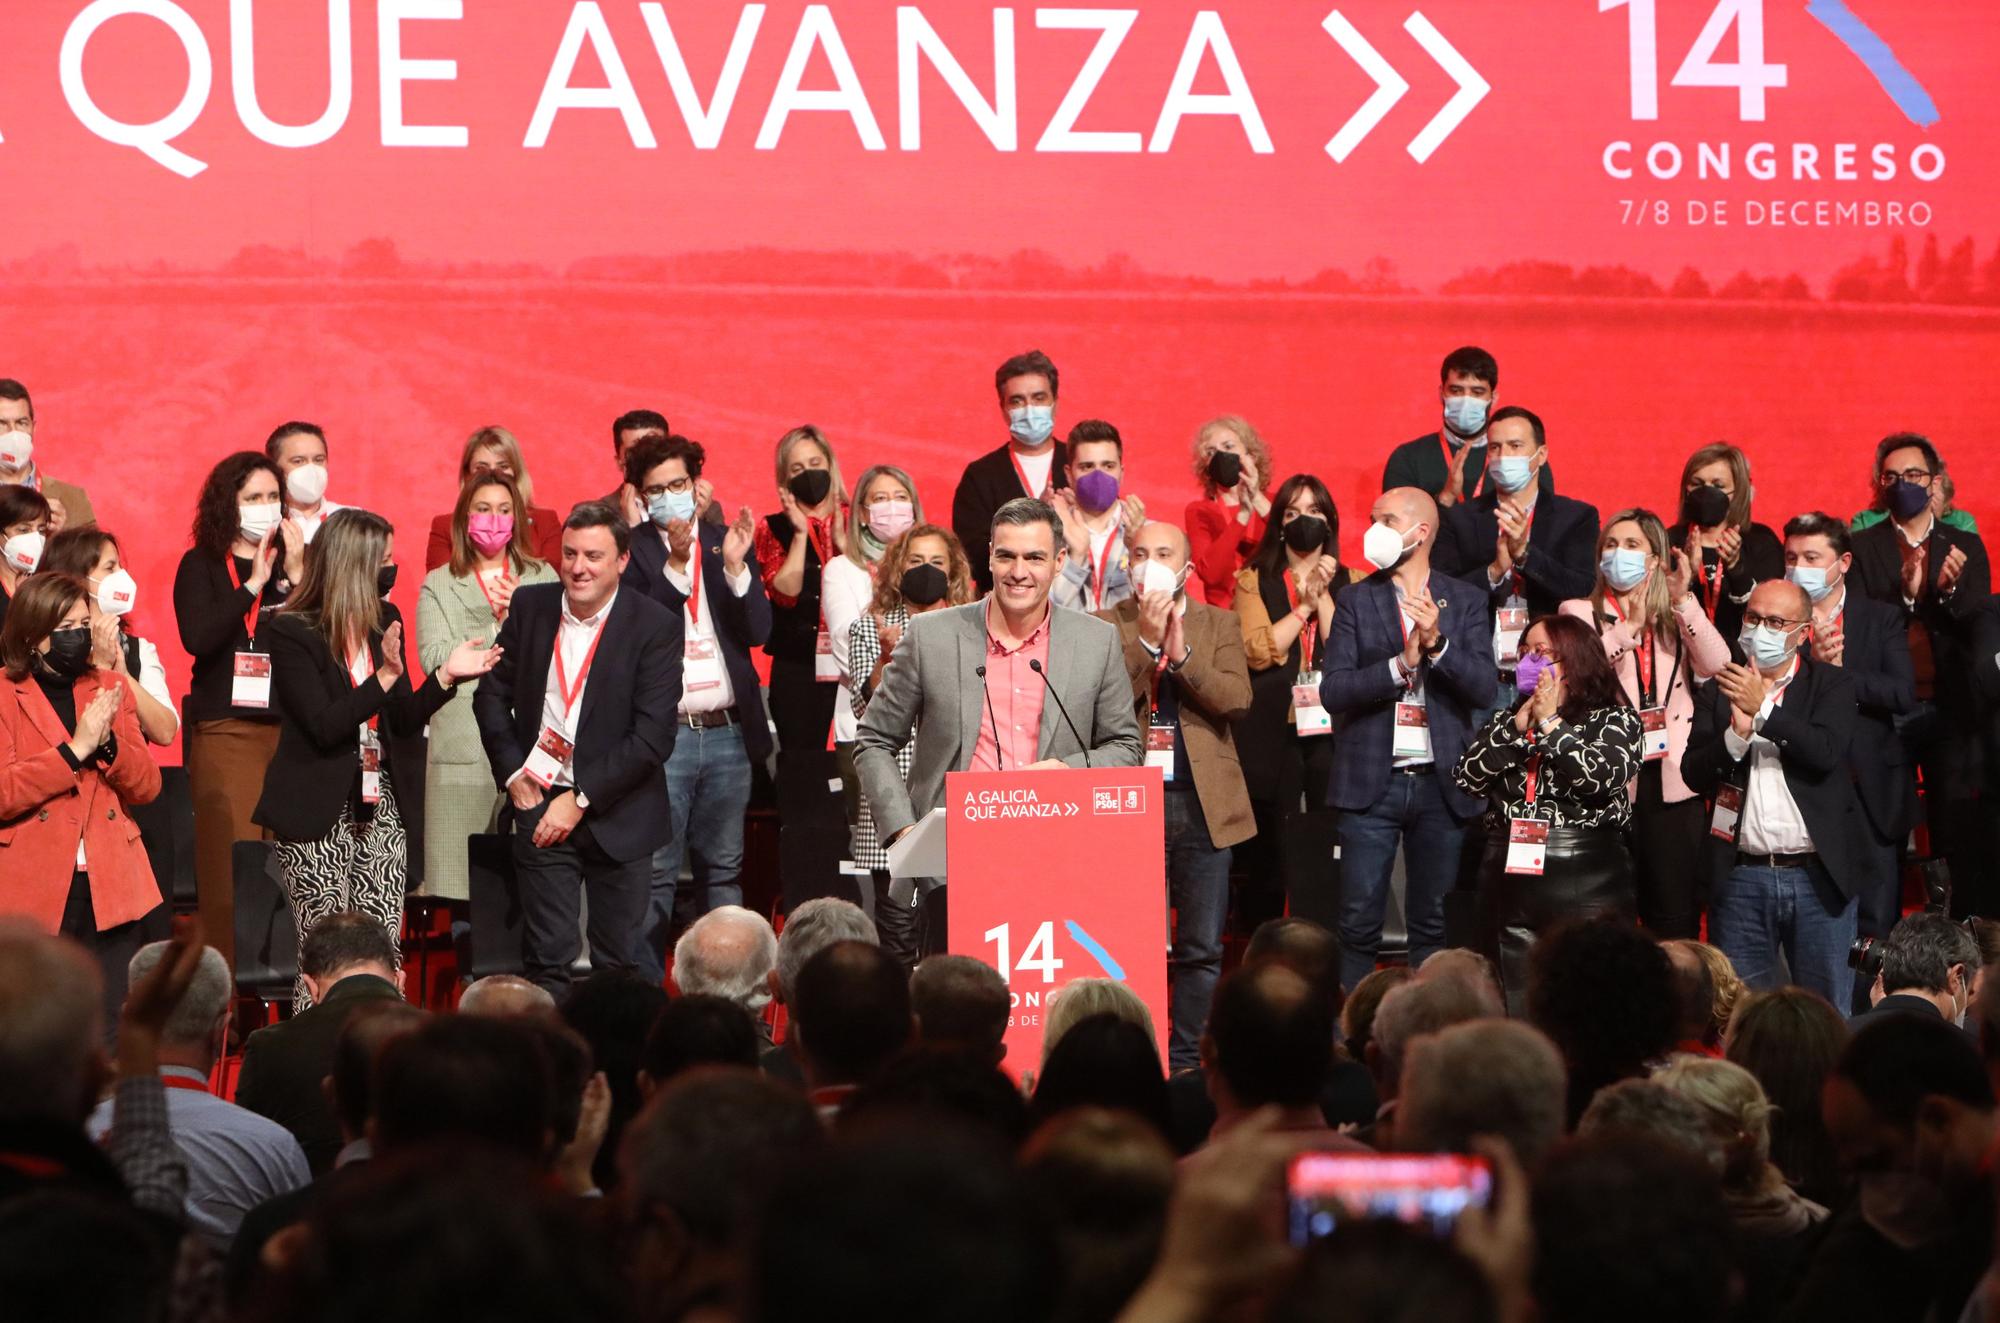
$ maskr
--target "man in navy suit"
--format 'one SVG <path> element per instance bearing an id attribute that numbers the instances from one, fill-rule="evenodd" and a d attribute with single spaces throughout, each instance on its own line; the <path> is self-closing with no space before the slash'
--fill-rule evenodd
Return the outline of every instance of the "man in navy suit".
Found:
<path id="1" fill-rule="evenodd" d="M 1827 514 L 1815 512 L 1793 518 L 1784 528 L 1786 579 L 1805 590 L 1812 599 L 1811 660 L 1846 670 L 1854 681 L 1858 711 L 1848 755 L 1872 844 L 1858 895 L 1857 929 L 1860 936 L 1887 937 L 1900 919 L 1900 855 L 1918 813 L 1914 767 L 1896 725 L 1917 707 L 1914 674 L 1903 617 L 1895 608 L 1849 590 L 1853 561 L 1848 526 Z M 1856 988 L 1855 1011 L 1867 1009 L 1866 988 Z"/>
<path id="2" fill-rule="evenodd" d="M 1385 902 L 1399 842 L 1405 853 L 1408 883 L 1406 907 L 1411 967 L 1444 944 L 1443 899 L 1456 877 L 1466 823 L 1485 809 L 1484 802 L 1457 789 L 1451 772 L 1473 736 L 1475 716 L 1494 699 L 1495 674 L 1484 594 L 1432 570 L 1431 553 L 1439 525 L 1438 506 L 1421 488 L 1386 491 L 1374 504 L 1362 550 L 1377 572 L 1340 592 L 1327 645 L 1321 699 L 1338 723 L 1327 803 L 1342 811 L 1340 829 L 1343 888 L 1339 926 L 1342 984 L 1350 990 L 1373 969 L 1380 946 Z"/>
<path id="3" fill-rule="evenodd" d="M 1453 506 L 1445 515 L 1434 558 L 1438 570 L 1486 589 L 1489 625 L 1500 684 L 1481 706 L 1489 709 L 1505 699 L 1518 656 L 1519 639 L 1530 621 L 1556 612 L 1562 601 L 1589 596 L 1597 576 L 1599 517 L 1595 506 L 1543 489 L 1538 483 L 1549 459 L 1543 420 L 1527 409 L 1509 405 L 1494 412 L 1488 425 L 1489 483 L 1477 496 Z"/>
<path id="4" fill-rule="evenodd" d="M 637 591 L 619 592 L 632 534 L 620 512 L 598 501 L 579 504 L 564 523 L 560 583 L 518 588 L 497 641 L 503 656 L 475 695 L 474 712 L 492 772 L 512 804 L 514 861 L 520 885 L 527 977 L 561 999 L 580 948 L 580 898 L 588 892 L 588 935 L 593 970 L 636 968 L 653 854 L 671 831 L 668 792 L 661 768 L 673 750 L 684 645 L 680 617 Z"/>
<path id="5" fill-rule="evenodd" d="M 691 857 L 693 918 L 724 905 L 740 905 L 745 813 L 751 797 L 753 768 L 771 752 L 770 733 L 750 649 L 763 645 L 771 629 L 771 610 L 759 576 L 748 567 L 754 524 L 746 506 L 729 528 L 707 518 L 716 505 L 712 486 L 703 477 L 705 448 L 681 435 L 643 438 L 627 454 L 628 483 L 647 513 L 647 522 L 634 529 L 630 558 L 623 577 L 626 585 L 659 602 L 683 621 L 683 681 L 673 753 L 664 767 L 672 816 L 670 841 L 654 854 L 640 971 L 656 982 L 664 978 L 665 948 L 670 935 L 683 856 Z"/>

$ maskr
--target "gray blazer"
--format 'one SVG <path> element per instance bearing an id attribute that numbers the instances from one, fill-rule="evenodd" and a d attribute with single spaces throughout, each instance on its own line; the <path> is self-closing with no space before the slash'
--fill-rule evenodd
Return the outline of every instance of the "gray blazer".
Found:
<path id="1" fill-rule="evenodd" d="M 911 620 L 859 725 L 854 756 L 862 790 L 883 841 L 943 804 L 945 774 L 968 769 L 985 715 L 984 692 L 976 672 L 987 656 L 986 601 L 919 615 Z M 1073 767 L 1131 767 L 1142 763 L 1144 747 L 1117 627 L 1077 611 L 1052 608 L 1046 673 L 1087 746 L 1079 746 L 1054 699 L 1045 694 L 1037 757 L 1059 759 Z M 907 784 L 897 765 L 896 752 L 913 737 L 917 748 Z"/>

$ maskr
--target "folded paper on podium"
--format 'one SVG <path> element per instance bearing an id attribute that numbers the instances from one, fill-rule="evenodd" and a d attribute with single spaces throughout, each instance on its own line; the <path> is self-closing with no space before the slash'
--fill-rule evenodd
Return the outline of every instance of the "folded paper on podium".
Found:
<path id="1" fill-rule="evenodd" d="M 939 808 L 929 812 L 897 840 L 888 846 L 886 852 L 890 875 L 894 878 L 942 878 L 946 876 L 946 838 L 945 809 Z"/>

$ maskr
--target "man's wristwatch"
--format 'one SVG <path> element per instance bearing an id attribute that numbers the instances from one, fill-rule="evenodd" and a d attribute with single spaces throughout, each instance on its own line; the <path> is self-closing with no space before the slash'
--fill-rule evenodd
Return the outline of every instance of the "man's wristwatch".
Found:
<path id="1" fill-rule="evenodd" d="M 581 787 L 574 787 L 573 790 L 574 801 L 579 809 L 588 809 L 591 804 Z"/>

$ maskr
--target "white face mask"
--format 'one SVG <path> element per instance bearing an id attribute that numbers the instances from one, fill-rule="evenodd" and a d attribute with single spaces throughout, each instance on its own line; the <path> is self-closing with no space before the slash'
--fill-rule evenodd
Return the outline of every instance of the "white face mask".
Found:
<path id="1" fill-rule="evenodd" d="M 122 616 L 133 610 L 136 599 L 136 580 L 122 567 L 111 572 L 98 581 L 95 596 L 98 607 L 109 615 Z"/>
<path id="2" fill-rule="evenodd" d="M 328 471 L 325 465 L 308 463 L 291 469 L 286 477 L 286 489 L 293 501 L 299 505 L 310 506 L 319 503 L 324 496 L 328 483 Z"/>
<path id="3" fill-rule="evenodd" d="M 239 504 L 239 529 L 243 537 L 252 542 L 258 542 L 282 521 L 281 505 L 274 503 Z"/>
<path id="4" fill-rule="evenodd" d="M 4 556 L 6 564 L 18 573 L 25 575 L 32 574 L 38 568 L 47 541 L 39 530 L 10 536 L 0 547 L 0 556 Z"/>
<path id="5" fill-rule="evenodd" d="M 1186 573 L 1176 573 L 1161 562 L 1149 559 L 1139 566 L 1137 577 L 1137 589 L 1141 595 L 1154 592 L 1164 592 L 1177 596 L 1187 581 Z"/>
<path id="6" fill-rule="evenodd" d="M 1383 523 L 1374 523 L 1366 530 L 1362 547 L 1364 558 L 1379 570 L 1391 570 L 1401 563 L 1410 549 L 1403 534 Z"/>
<path id="7" fill-rule="evenodd" d="M 0 434 L 0 468 L 18 470 L 26 468 L 32 461 L 34 450 L 32 435 L 24 430 L 15 429 Z"/>

